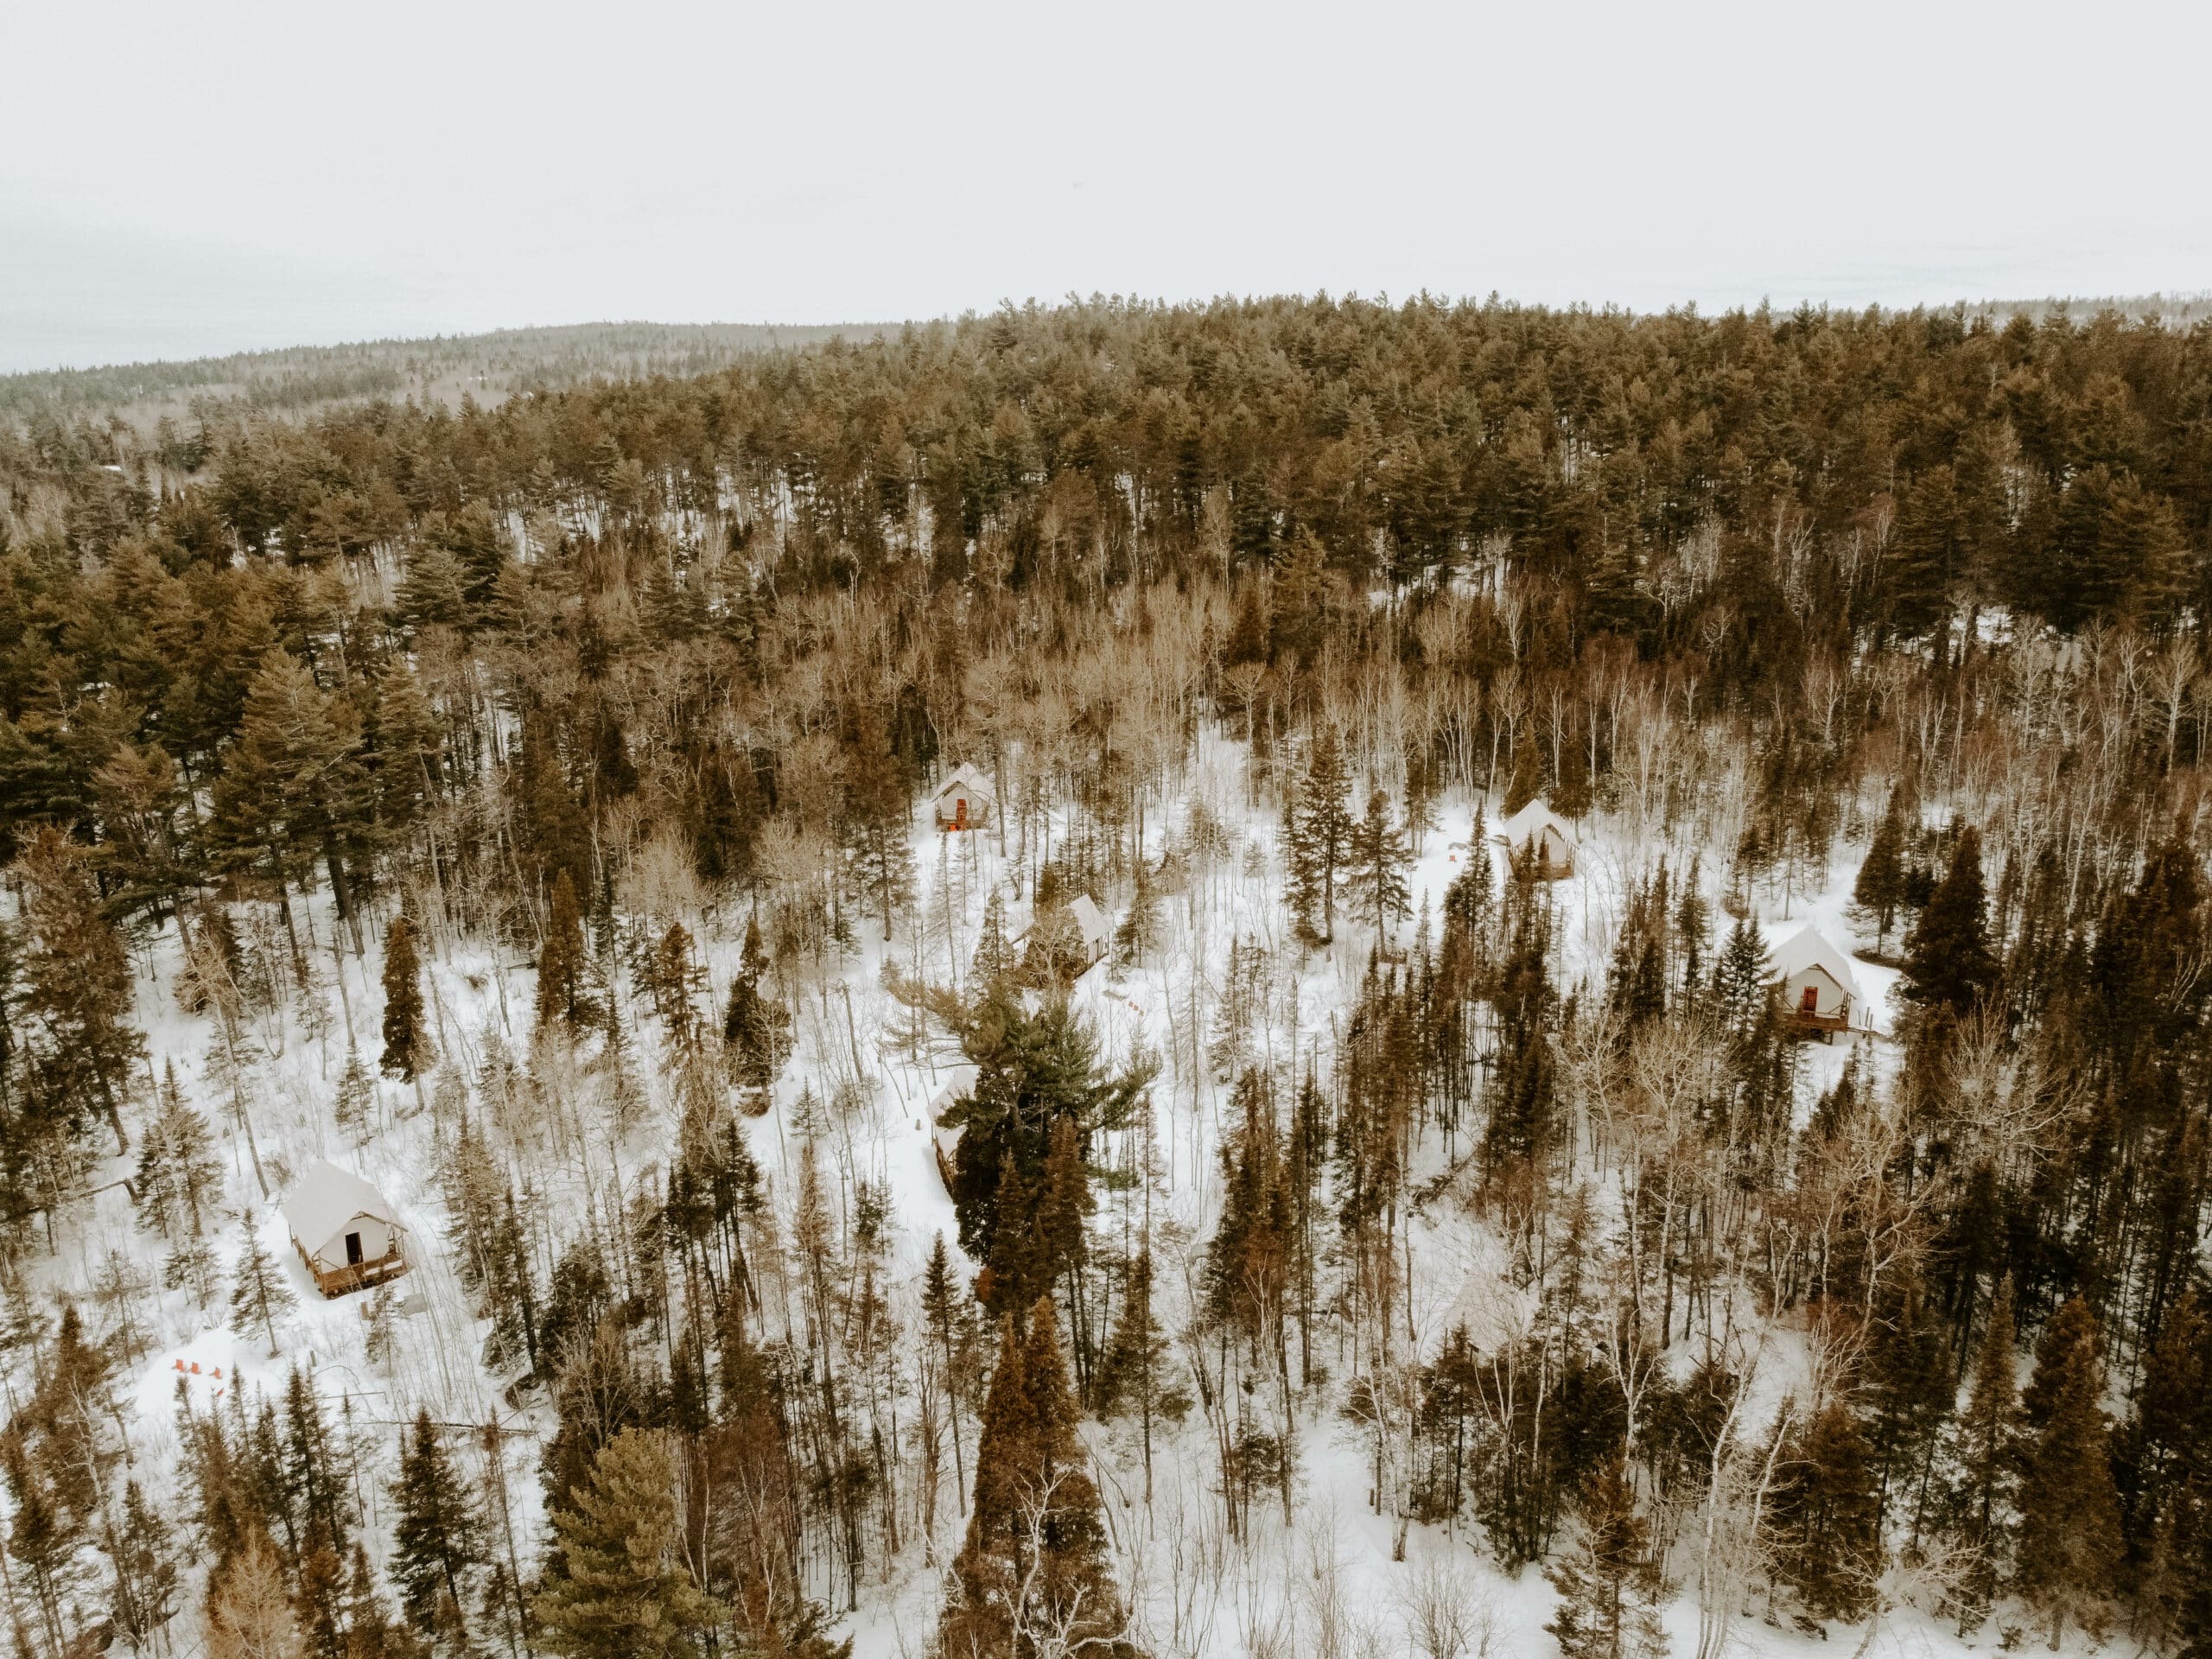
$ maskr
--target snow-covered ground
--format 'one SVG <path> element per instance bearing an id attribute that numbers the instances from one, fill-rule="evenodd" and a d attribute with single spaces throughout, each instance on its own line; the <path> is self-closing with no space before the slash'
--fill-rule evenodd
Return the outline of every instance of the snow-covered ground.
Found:
<path id="1" fill-rule="evenodd" d="M 299 1301 L 276 1335 L 226 1324 L 222 1297 L 203 1310 L 184 1289 L 156 1293 L 145 1350 L 120 1387 L 143 1469 L 174 1468 L 175 1391 L 202 1409 L 238 1390 L 278 1394 L 296 1365 L 368 1451 L 358 1486 L 373 1519 L 396 1465 L 397 1427 L 425 1406 L 442 1422 L 501 1424 L 507 1489 L 524 1531 L 537 1533 L 537 1439 L 552 1427 L 542 1400 L 513 1406 L 479 1362 L 486 1332 L 459 1281 L 437 1185 L 442 1144 L 414 1090 L 380 1081 L 377 1119 L 358 1142 L 338 1128 L 331 1110 L 351 1032 L 372 1066 L 380 1046 L 378 952 L 334 951 L 334 917 L 320 903 L 304 906 L 323 1017 L 258 1021 L 249 1112 L 269 1191 L 264 1198 L 226 1093 L 210 1072 L 211 1027 L 177 1008 L 175 930 L 152 942 L 138 1004 L 157 1077 L 168 1064 L 219 1135 L 235 1218 L 215 1244 L 226 1269 L 252 1230 L 282 1264 Z M 1535 1569 L 1510 1579 L 1494 1566 L 1476 1527 L 1412 1527 L 1404 1560 L 1395 1559 L 1398 1523 L 1370 1506 L 1367 1441 L 1319 1398 L 1300 1422 L 1298 1502 L 1289 1525 L 1263 1503 L 1244 1542 L 1224 1536 L 1206 1427 L 1160 1425 L 1151 1505 L 1130 1430 L 1086 1424 L 1116 1541 L 1157 1653 L 1194 1656 L 1411 1652 L 1410 1608 L 1462 1599 L 1494 1655 L 1548 1654 L 1552 1592 Z M 1208 738 L 1147 840 L 1150 854 L 1179 835 L 1194 802 L 1228 828 L 1228 847 L 1190 863 L 1187 884 L 1162 899 L 1160 946 L 1141 966 L 1093 968 L 1074 994 L 1111 1065 L 1147 1051 L 1165 1061 L 1152 1095 L 1163 1180 L 1154 1218 L 1188 1241 L 1207 1237 L 1217 1205 L 1216 1156 L 1226 1097 L 1205 1054 L 1233 939 L 1256 940 L 1269 950 L 1268 1060 L 1321 1052 L 1362 983 L 1371 940 L 1348 925 L 1332 947 L 1304 953 L 1290 939 L 1272 813 L 1248 804 L 1241 747 Z M 786 1213 L 797 1168 L 799 1100 L 846 1098 L 823 1137 L 839 1204 L 862 1178 L 884 1184 L 893 1202 L 896 1274 L 912 1287 L 937 1235 L 957 1236 L 932 1150 L 931 1105 L 963 1077 L 957 1052 L 907 1042 L 881 978 L 886 963 L 938 979 L 965 971 L 992 888 L 1008 895 L 1010 929 L 1027 919 L 1008 879 L 1014 830 L 938 836 L 917 811 L 915 918 L 889 945 L 866 923 L 848 960 L 787 986 L 798 1046 L 767 1115 L 746 1124 L 751 1144 Z M 277 1208 L 289 1180 L 323 1154 L 360 1173 L 385 1192 L 408 1226 L 414 1271 L 387 1290 L 324 1301 L 296 1259 Z M 1718 933 L 1724 847 L 1645 846 L 1601 818 L 1585 825 L 1579 874 L 1554 890 L 1560 985 L 1600 989 L 1627 888 L 1665 856 L 1678 873 L 1700 851 Z M 493 1035 L 526 1054 L 534 976 L 527 962 L 429 929 L 423 952 L 435 1040 L 444 1063 L 473 1077 Z M 529 1173 L 554 1235 L 576 1217 L 594 1182 L 639 1192 L 659 1179 L 674 1122 L 649 1024 L 636 1040 L 653 1109 L 624 1136 L 594 1116 L 564 1158 L 545 1140 Z M 1433 1344 L 1455 1322 L 1495 1317 L 1513 1297 L 1488 1228 L 1463 1210 L 1436 1206 L 1414 1224 L 1416 1331 Z M 38 1268 L 49 1290 L 90 1301 L 92 1281 L 112 1255 L 154 1275 L 162 1253 L 118 1187 L 62 1218 L 54 1255 Z M 938 1575 L 912 1543 L 842 1626 L 861 1656 L 920 1654 L 942 1597 Z M 1756 1605 L 1731 1626 L 1738 1651 L 1934 1653 L 1994 1643 L 1993 1629 L 1966 1644 L 1910 1608 L 1824 1642 L 1764 1621 Z M 1752 897 L 1770 943 L 1808 919 L 1847 948 L 1853 936 L 1845 909 L 1859 849 L 1840 845 L 1820 880 Z M 1458 799 L 1425 840 L 1410 878 L 1414 914 L 1435 916 L 1468 851 L 1477 803 Z M 712 1008 L 724 1000 L 743 940 L 743 912 L 688 917 L 707 963 Z M 1885 1066 L 1890 1044 L 1867 1036 L 1802 1049 L 1801 1113 L 1859 1048 Z M 1856 962 L 1877 1031 L 1889 1029 L 1894 971 Z M 1683 1595 L 1666 1616 L 1676 1653 L 1695 1649 L 1698 1610 Z M 368 1313 L 386 1298 L 394 1336 L 388 1355 L 372 1358 Z M 1776 1333 L 1772 1393 L 1792 1375 L 1786 1329 Z M 942 1562 L 960 1526 L 948 1494 L 936 1541 Z M 1180 1323 L 1171 1274 L 1164 1323 Z"/>

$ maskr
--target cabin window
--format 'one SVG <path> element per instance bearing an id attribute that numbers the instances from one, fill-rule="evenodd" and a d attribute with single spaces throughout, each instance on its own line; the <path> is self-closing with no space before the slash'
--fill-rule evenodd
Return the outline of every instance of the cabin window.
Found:
<path id="1" fill-rule="evenodd" d="M 349 1266 L 359 1266 L 363 1259 L 363 1250 L 361 1235 L 358 1232 L 348 1232 L 345 1239 L 346 1261 Z"/>
<path id="2" fill-rule="evenodd" d="M 1808 985 L 1802 988 L 1800 1005 L 1801 1012 L 1809 1014 L 1817 1013 L 1817 987 Z"/>

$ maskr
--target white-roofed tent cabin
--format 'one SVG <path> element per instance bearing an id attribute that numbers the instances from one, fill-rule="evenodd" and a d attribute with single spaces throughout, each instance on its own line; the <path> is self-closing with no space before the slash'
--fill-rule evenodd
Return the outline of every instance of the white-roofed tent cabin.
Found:
<path id="1" fill-rule="evenodd" d="M 1050 901 L 1034 915 L 1031 925 L 1019 938 L 1024 947 L 1022 968 L 1028 982 L 1036 987 L 1070 986 L 1108 954 L 1113 944 L 1114 924 L 1087 893 L 1077 893 L 1071 899 Z"/>
<path id="2" fill-rule="evenodd" d="M 963 830 L 983 828 L 989 823 L 995 807 L 995 794 L 989 784 L 971 765 L 963 762 L 943 779 L 931 797 L 936 823 L 941 830 Z"/>
<path id="3" fill-rule="evenodd" d="M 325 1160 L 320 1160 L 302 1176 L 282 1206 L 296 1248 L 324 1296 L 332 1298 L 391 1278 L 406 1270 L 404 1228 L 381 1194 L 366 1181 Z"/>
<path id="4" fill-rule="evenodd" d="M 1080 893 L 1068 905 L 1068 912 L 1080 933 L 1087 964 L 1095 964 L 1107 955 L 1113 944 L 1113 925 L 1087 893 Z"/>
<path id="5" fill-rule="evenodd" d="M 1831 1041 L 1833 1032 L 1850 1030 L 1853 1007 L 1861 994 L 1847 956 L 1808 925 L 1774 950 L 1771 966 L 1789 1016 L 1801 1030 L 1821 1033 Z"/>
<path id="6" fill-rule="evenodd" d="M 1498 838 L 1505 846 L 1516 876 L 1546 881 L 1573 876 L 1576 841 L 1571 828 L 1541 800 L 1531 801 L 1502 823 Z"/>

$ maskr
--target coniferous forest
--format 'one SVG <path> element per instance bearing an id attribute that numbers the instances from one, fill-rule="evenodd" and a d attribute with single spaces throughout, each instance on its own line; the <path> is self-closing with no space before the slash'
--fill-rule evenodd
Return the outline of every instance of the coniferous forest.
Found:
<path id="1" fill-rule="evenodd" d="M 1427 1659 L 2021 1648 L 2212 1656 L 2212 324 L 2107 311 L 1626 314 L 1319 298 L 1170 307 L 1094 300 L 728 355 L 696 377 L 584 376 L 471 397 L 359 377 L 145 407 L 123 375 L 61 395 L 27 377 L 0 402 L 0 1568 L 12 1652 L 288 1659 L 1417 1655 Z"/>

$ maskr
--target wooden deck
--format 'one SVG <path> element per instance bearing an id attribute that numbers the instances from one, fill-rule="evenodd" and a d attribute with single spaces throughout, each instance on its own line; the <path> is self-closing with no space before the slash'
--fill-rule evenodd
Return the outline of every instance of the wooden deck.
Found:
<path id="1" fill-rule="evenodd" d="M 1573 855 L 1556 861 L 1541 854 L 1532 855 L 1525 852 L 1508 852 L 1513 874 L 1519 880 L 1548 881 L 1572 878 L 1574 873 Z"/>
<path id="2" fill-rule="evenodd" d="M 1825 1041 L 1830 1041 L 1836 1032 L 1847 1033 L 1853 1030 L 1847 1007 L 1838 1014 L 1827 1015 L 1799 1009 L 1790 1010 L 1789 1017 L 1799 1034 L 1808 1037 L 1817 1034 Z"/>
<path id="3" fill-rule="evenodd" d="M 325 1299 L 333 1299 L 385 1281 L 406 1271 L 409 1265 L 402 1250 L 397 1248 L 375 1261 L 326 1270 L 318 1270 L 303 1248 L 295 1240 L 295 1248 Z"/>

